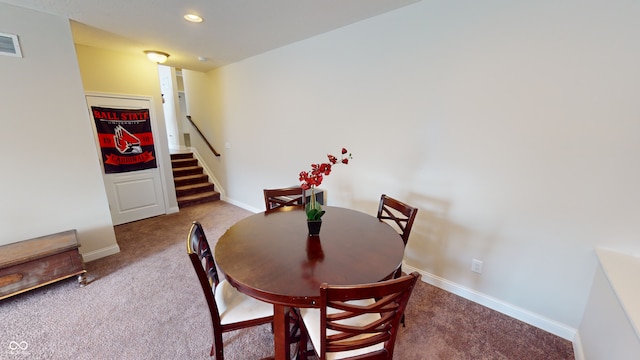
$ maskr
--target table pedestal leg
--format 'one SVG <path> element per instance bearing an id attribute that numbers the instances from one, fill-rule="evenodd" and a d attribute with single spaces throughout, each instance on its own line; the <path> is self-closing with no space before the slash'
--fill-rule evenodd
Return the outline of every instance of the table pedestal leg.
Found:
<path id="1" fill-rule="evenodd" d="M 289 326 L 290 324 L 289 307 L 275 304 L 274 307 L 274 332 L 275 354 L 275 360 L 290 360 L 290 352 L 289 341 L 290 333 Z"/>

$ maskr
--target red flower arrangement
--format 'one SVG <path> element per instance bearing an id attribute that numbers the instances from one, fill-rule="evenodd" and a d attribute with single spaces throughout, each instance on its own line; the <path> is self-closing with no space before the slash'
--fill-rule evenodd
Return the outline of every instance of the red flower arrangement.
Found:
<path id="1" fill-rule="evenodd" d="M 316 202 L 314 189 L 321 184 L 325 176 L 330 175 L 333 165 L 339 164 L 343 164 L 347 165 L 352 157 L 345 147 L 341 149 L 341 158 L 339 162 L 336 156 L 328 154 L 329 163 L 311 164 L 311 171 L 301 171 L 298 178 L 301 182 L 301 187 L 305 190 L 311 189 L 312 193 L 310 203 L 307 205 L 306 212 L 308 220 L 320 220 L 325 212 L 321 208 L 320 204 Z"/>

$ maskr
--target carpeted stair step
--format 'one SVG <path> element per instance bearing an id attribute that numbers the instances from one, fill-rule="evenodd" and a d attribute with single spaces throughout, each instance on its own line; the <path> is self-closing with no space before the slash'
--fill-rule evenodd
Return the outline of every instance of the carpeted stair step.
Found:
<path id="1" fill-rule="evenodd" d="M 215 191 L 213 184 L 208 182 L 203 182 L 199 183 L 180 186 L 176 187 L 176 193 L 177 197 L 181 197 L 200 193 L 211 192 Z"/>
<path id="2" fill-rule="evenodd" d="M 215 190 L 214 184 L 210 183 L 208 175 L 204 173 L 203 167 L 199 166 L 198 160 L 193 155 L 193 153 L 178 153 L 176 154 L 171 154 L 171 160 L 177 199 L 180 208 L 212 201 L 216 201 L 220 199 L 220 193 Z"/>
<path id="3" fill-rule="evenodd" d="M 174 178 L 176 177 L 180 177 L 189 175 L 202 174 L 204 169 L 200 166 L 187 166 L 189 167 L 174 168 L 173 170 L 173 174 Z"/>
<path id="4" fill-rule="evenodd" d="M 172 162 L 172 168 L 174 169 L 188 167 L 198 166 L 198 160 L 194 158 L 186 158 L 182 159 L 172 159 L 171 164 Z"/>
<path id="5" fill-rule="evenodd" d="M 204 182 L 207 183 L 208 181 L 208 177 L 206 174 L 202 173 L 200 174 L 188 175 L 186 176 L 174 177 L 174 181 L 176 188 L 188 185 L 200 183 Z"/>
<path id="6" fill-rule="evenodd" d="M 171 160 L 186 159 L 190 159 L 194 158 L 192 153 L 188 152 L 190 153 L 175 153 L 170 155 L 171 159 Z"/>
<path id="7" fill-rule="evenodd" d="M 210 192 L 205 192 L 197 194 L 190 195 L 179 197 L 177 198 L 178 202 L 178 206 L 181 208 L 186 206 L 199 204 L 207 202 L 220 200 L 220 193 L 215 191 L 208 191 Z"/>

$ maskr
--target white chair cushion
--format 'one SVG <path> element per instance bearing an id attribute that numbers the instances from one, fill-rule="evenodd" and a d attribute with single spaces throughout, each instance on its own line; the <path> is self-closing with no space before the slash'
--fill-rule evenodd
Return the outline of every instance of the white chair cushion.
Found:
<path id="1" fill-rule="evenodd" d="M 321 340 L 320 331 L 321 322 L 320 315 L 320 309 L 314 308 L 301 308 L 300 311 L 302 320 L 308 332 L 309 338 L 317 351 L 320 351 Z M 365 348 L 335 353 L 326 353 L 327 360 L 348 358 L 347 357 L 373 352 L 384 348 L 383 344 L 379 343 Z M 366 314 L 352 318 L 343 320 L 338 323 L 349 325 L 356 325 L 367 324 L 380 319 L 380 314 Z M 351 301 L 347 303 L 366 306 L 375 303 L 373 299 Z M 340 311 L 329 307 L 327 310 L 329 314 L 336 313 Z M 335 334 L 337 332 L 327 328 L 327 335 Z M 361 335 L 353 339 L 359 339 L 372 335 Z"/>
<path id="2" fill-rule="evenodd" d="M 229 284 L 227 280 L 222 280 L 215 289 L 215 297 L 222 324 L 226 324 L 253 319 L 269 316 L 273 316 L 273 305 L 253 298 L 237 291 L 233 286 Z"/>

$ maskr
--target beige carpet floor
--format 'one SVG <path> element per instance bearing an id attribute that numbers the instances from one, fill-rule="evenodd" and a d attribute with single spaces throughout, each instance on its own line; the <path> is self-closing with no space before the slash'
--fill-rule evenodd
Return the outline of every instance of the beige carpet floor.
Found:
<path id="1" fill-rule="evenodd" d="M 205 301 L 186 253 L 186 236 L 191 222 L 196 219 L 203 224 L 211 245 L 234 223 L 251 213 L 222 201 L 183 208 L 179 213 L 152 218 L 114 227 L 121 252 L 86 264 L 90 283 L 81 289 L 73 278 L 9 298 L 0 301 L 0 359 L 207 359 L 211 344 L 211 330 Z M 406 313 L 406 327 L 401 329 L 397 341 L 395 359 L 408 360 L 437 359 L 573 359 L 572 343 L 420 281 L 410 300 Z M 273 339 L 268 326 L 224 334 L 226 360 L 260 359 L 273 354 Z"/>

